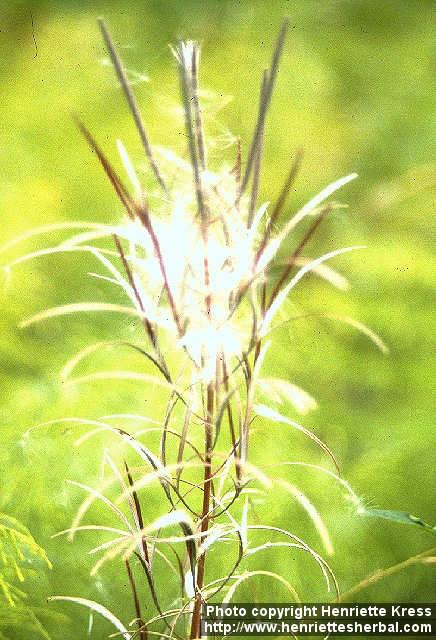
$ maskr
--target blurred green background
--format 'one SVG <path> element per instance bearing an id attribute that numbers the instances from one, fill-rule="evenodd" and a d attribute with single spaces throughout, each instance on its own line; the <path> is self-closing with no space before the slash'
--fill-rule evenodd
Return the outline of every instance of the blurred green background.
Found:
<path id="1" fill-rule="evenodd" d="M 435 524 L 435 431 L 431 424 L 434 261 L 431 231 L 435 173 L 431 149 L 434 138 L 434 2 L 423 0 L 228 1 L 134 0 L 127 2 L 3 2 L 0 10 L 1 244 L 37 225 L 67 220 L 118 221 L 121 210 L 101 170 L 72 123 L 72 110 L 82 117 L 117 165 L 115 138 L 122 138 L 137 164 L 144 164 L 137 136 L 98 34 L 96 17 L 105 16 L 128 70 L 140 81 L 134 85 L 152 141 L 184 153 L 185 138 L 178 111 L 178 88 L 174 62 L 167 45 L 181 37 L 199 39 L 203 46 L 201 82 L 216 95 L 207 97 L 205 109 L 213 147 L 210 151 L 212 164 L 231 160 L 235 147 L 228 147 L 229 133 L 240 135 L 246 148 L 253 128 L 259 84 L 282 16 L 290 15 L 292 25 L 268 122 L 261 198 L 269 200 L 276 196 L 292 155 L 300 145 L 306 150 L 303 167 L 286 211 L 288 215 L 331 180 L 356 170 L 360 177 L 338 195 L 350 208 L 334 213 L 306 252 L 310 257 L 343 245 L 364 244 L 369 248 L 334 260 L 334 264 L 353 284 L 348 292 L 339 292 L 310 275 L 295 293 L 293 312 L 325 312 L 353 316 L 376 330 L 391 348 L 386 357 L 350 327 L 309 319 L 294 322 L 276 334 L 276 344 L 267 363 L 268 374 L 280 375 L 305 388 L 317 398 L 320 408 L 301 420 L 327 442 L 338 458 L 343 474 L 368 506 L 408 511 Z M 65 425 L 38 432 L 24 443 L 21 435 L 32 424 L 63 416 L 96 417 L 111 412 L 142 412 L 159 417 L 163 404 L 138 385 L 121 383 L 97 384 L 68 393 L 62 390 L 58 374 L 65 361 L 89 342 L 127 336 L 136 330 L 117 317 L 91 314 L 56 319 L 23 331 L 16 327 L 21 319 L 43 308 L 75 301 L 115 299 L 109 286 L 86 276 L 95 266 L 91 259 L 67 255 L 42 258 L 15 269 L 2 287 L 1 340 L 1 386 L 0 509 L 23 520 L 54 563 L 52 572 L 41 566 L 25 585 L 31 604 L 42 605 L 52 593 L 96 598 L 128 622 L 133 616 L 124 577 L 116 566 L 102 571 L 98 579 L 87 576 L 93 560 L 86 553 L 99 538 L 81 535 L 73 545 L 51 534 L 67 527 L 84 494 L 64 482 L 69 477 L 94 486 L 99 477 L 103 440 L 74 448 L 75 431 Z M 330 560 L 344 591 L 367 575 L 435 545 L 435 536 L 421 529 L 355 516 L 335 485 L 315 473 L 277 469 L 275 473 L 298 484 L 315 503 L 331 531 L 336 553 Z M 436 601 L 434 567 L 419 564 L 360 593 L 360 601 Z M 252 440 L 254 461 L 300 460 L 328 464 L 311 444 L 278 426 L 272 428 L 260 423 Z M 312 564 L 286 551 L 258 556 L 255 567 L 278 567 L 297 585 L 306 601 L 327 598 Z M 278 526 L 286 526 L 322 551 L 318 537 L 303 511 L 280 493 L 272 493 L 256 515 Z M 41 615 L 54 639 L 85 637 L 87 613 L 72 606 L 50 605 L 71 616 L 63 628 Z M 264 600 L 287 597 L 264 580 L 245 597 Z M 2 265 L 29 249 L 50 245 L 49 238 L 28 241 L 1 256 Z M 104 638 L 111 631 L 104 621 L 96 621 L 91 637 Z M 146 496 L 148 518 L 159 512 L 158 495 Z M 112 350 L 106 359 L 122 369 L 128 355 Z"/>

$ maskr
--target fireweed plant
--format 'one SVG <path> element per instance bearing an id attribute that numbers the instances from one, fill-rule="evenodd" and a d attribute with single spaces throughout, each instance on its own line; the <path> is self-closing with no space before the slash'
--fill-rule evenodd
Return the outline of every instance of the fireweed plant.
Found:
<path id="1" fill-rule="evenodd" d="M 333 552 L 329 533 L 315 506 L 293 483 L 271 478 L 250 460 L 250 435 L 255 417 L 289 426 L 311 439 L 331 460 L 331 468 L 300 462 L 277 461 L 325 474 L 338 482 L 357 512 L 411 522 L 411 515 L 366 509 L 348 483 L 340 475 L 333 453 L 313 432 L 259 400 L 259 396 L 277 403 L 290 402 L 302 415 L 315 406 L 313 397 L 287 380 L 261 377 L 261 368 L 286 300 L 308 272 L 314 272 L 336 286 L 345 289 L 346 279 L 324 263 L 332 258 L 363 247 L 344 247 L 310 260 L 302 253 L 324 218 L 339 205 L 329 197 L 356 177 L 354 173 L 332 182 L 283 223 L 281 219 L 303 155 L 297 151 L 276 202 L 258 204 L 265 124 L 288 27 L 287 19 L 282 24 L 268 69 L 263 74 L 254 133 L 246 154 L 238 143 L 233 164 L 213 172 L 209 167 L 199 88 L 199 45 L 192 41 L 182 41 L 173 50 L 178 70 L 188 146 L 188 161 L 163 150 L 165 172 L 159 166 L 125 70 L 105 24 L 99 20 L 102 36 L 137 128 L 157 191 L 147 195 L 123 144 L 117 141 L 119 154 L 131 187 L 127 188 L 86 126 L 76 117 L 76 124 L 98 159 L 124 210 L 124 218 L 113 225 L 83 222 L 54 224 L 30 231 L 13 242 L 51 231 L 77 230 L 77 234 L 53 247 L 34 251 L 15 260 L 9 267 L 35 257 L 61 252 L 88 252 L 105 268 L 105 274 L 92 274 L 121 289 L 127 304 L 79 302 L 45 310 L 22 322 L 23 327 L 54 317 L 83 312 L 114 312 L 139 320 L 144 329 L 143 343 L 118 342 L 142 355 L 152 373 L 133 371 L 99 371 L 85 376 L 73 375 L 80 363 L 109 344 L 92 344 L 75 355 L 63 368 L 61 376 L 65 386 L 101 379 L 126 379 L 158 387 L 167 397 L 166 409 L 158 422 L 144 415 L 114 414 L 97 419 L 65 418 L 44 425 L 65 422 L 88 427 L 79 444 L 98 434 L 120 440 L 137 458 L 139 466 L 131 467 L 122 456 L 118 461 L 104 448 L 103 463 L 106 473 L 100 489 L 73 482 L 88 494 L 66 533 L 72 541 L 77 532 L 91 530 L 111 537 L 90 552 L 99 557 L 92 571 L 94 575 L 109 561 L 121 561 L 126 571 L 135 616 L 129 626 L 100 603 L 75 596 L 53 596 L 80 604 L 105 617 L 123 638 L 201 638 L 201 606 L 208 601 L 230 601 L 243 583 L 257 577 L 278 581 L 292 599 L 300 599 L 290 580 L 270 570 L 247 570 L 246 558 L 276 546 L 309 554 L 329 590 L 339 596 L 338 584 L 326 560 L 302 539 L 285 528 L 249 522 L 251 497 L 276 487 L 288 492 L 307 512 L 321 539 L 327 555 Z M 159 492 L 167 509 L 151 522 L 145 521 L 142 500 L 153 491 Z M 116 525 L 82 524 L 93 503 L 101 502 L 116 520 Z M 226 551 L 222 577 L 212 579 L 208 574 L 208 553 L 218 546 Z M 361 331 L 385 352 L 384 342 L 366 326 L 350 318 L 329 316 Z M 306 225 L 302 237 L 285 261 L 278 253 L 298 225 Z M 160 447 L 155 452 L 144 443 L 151 432 L 160 434 Z M 165 588 L 156 582 L 156 565 L 166 565 Z M 171 579 L 180 594 L 170 602 L 165 598 Z M 148 590 L 147 617 L 139 593 L 142 582 Z M 132 436 L 131 421 L 145 427 Z M 259 545 L 251 542 L 260 535 L 265 537 Z"/>

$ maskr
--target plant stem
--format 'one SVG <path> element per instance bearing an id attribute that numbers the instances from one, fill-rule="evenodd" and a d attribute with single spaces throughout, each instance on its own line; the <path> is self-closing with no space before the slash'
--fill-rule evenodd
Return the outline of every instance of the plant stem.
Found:
<path id="1" fill-rule="evenodd" d="M 209 519 L 212 472 L 213 420 L 214 398 L 214 383 L 210 382 L 207 388 L 207 418 L 205 422 L 205 451 L 204 474 L 204 486 L 203 501 L 201 523 L 201 533 L 207 533 L 209 526 Z M 202 600 L 201 591 L 204 582 L 205 560 L 205 552 L 198 558 L 196 582 L 196 595 L 192 617 L 190 639 L 201 638 L 201 610 Z"/>
<path id="2" fill-rule="evenodd" d="M 128 559 L 126 557 L 125 562 L 126 568 L 132 593 L 132 597 L 134 604 L 137 621 L 139 640 L 148 640 L 148 635 L 146 627 L 144 625 L 141 614 L 141 610 L 137 591 L 135 582 Z"/>

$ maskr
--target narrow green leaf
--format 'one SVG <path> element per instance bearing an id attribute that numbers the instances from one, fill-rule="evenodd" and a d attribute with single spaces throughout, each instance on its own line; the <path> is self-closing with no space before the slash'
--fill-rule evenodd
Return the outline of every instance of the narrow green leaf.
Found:
<path id="1" fill-rule="evenodd" d="M 363 508 L 359 513 L 359 515 L 389 520 L 403 524 L 410 525 L 416 525 L 433 532 L 436 532 L 436 526 L 433 526 L 425 522 L 419 518 L 406 512 L 400 511 L 368 508 Z"/>

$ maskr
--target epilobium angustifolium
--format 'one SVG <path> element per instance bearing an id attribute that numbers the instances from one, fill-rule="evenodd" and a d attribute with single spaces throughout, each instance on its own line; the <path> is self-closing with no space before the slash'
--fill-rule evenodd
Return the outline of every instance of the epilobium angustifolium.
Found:
<path id="1" fill-rule="evenodd" d="M 91 552 L 100 556 L 93 570 L 94 575 L 110 559 L 124 562 L 136 618 L 133 632 L 102 604 L 78 597 L 55 596 L 84 605 L 109 620 L 125 639 L 145 639 L 160 629 L 163 638 L 200 638 L 201 604 L 215 598 L 229 601 L 243 582 L 259 575 L 278 581 L 296 598 L 295 588 L 287 578 L 271 571 L 248 571 L 246 559 L 274 545 L 292 548 L 310 556 L 329 590 L 338 586 L 326 559 L 288 529 L 249 521 L 249 497 L 275 485 L 289 492 L 306 510 L 318 532 L 327 555 L 334 551 L 328 530 L 316 508 L 298 488 L 284 480 L 270 479 L 250 458 L 250 431 L 255 417 L 290 426 L 312 439 L 332 460 L 332 468 L 291 462 L 316 469 L 338 481 L 357 509 L 360 499 L 338 474 L 331 450 L 311 431 L 276 410 L 274 400 L 290 402 L 302 415 L 315 406 L 315 399 L 290 381 L 262 376 L 262 365 L 284 304 L 308 272 L 315 272 L 340 288 L 346 288 L 346 279 L 324 263 L 337 256 L 362 247 L 343 247 L 310 260 L 302 252 L 328 213 L 338 205 L 329 198 L 357 176 L 353 173 L 332 182 L 293 215 L 284 216 L 288 195 L 297 176 L 303 154 L 297 151 L 278 197 L 272 204 L 258 202 L 265 125 L 288 27 L 288 20 L 283 21 L 268 70 L 264 71 L 253 138 L 245 153 L 238 142 L 232 164 L 213 171 L 208 163 L 208 144 L 205 137 L 199 87 L 200 48 L 195 41 L 183 41 L 173 50 L 178 70 L 188 146 L 187 160 L 167 150 L 160 150 L 160 160 L 149 138 L 129 81 L 104 21 L 100 21 L 102 36 L 134 119 L 157 190 L 151 196 L 144 191 L 140 178 L 121 140 L 116 143 L 129 184 L 125 185 L 86 126 L 76 118 L 77 125 L 102 166 L 124 210 L 124 217 L 109 224 L 89 222 L 45 226 L 13 241 L 54 230 L 76 229 L 78 233 L 52 248 L 36 250 L 15 260 L 10 266 L 38 256 L 61 252 L 91 253 L 104 269 L 102 277 L 123 292 L 126 302 L 77 302 L 45 310 L 22 322 L 23 326 L 70 313 L 101 312 L 124 314 L 143 324 L 144 338 L 141 344 L 122 343 L 144 356 L 147 372 L 109 370 L 81 377 L 74 374 L 80 362 L 102 348 L 101 342 L 87 347 L 67 362 L 61 374 L 65 386 L 101 379 L 126 379 L 150 385 L 168 398 L 162 417 L 142 432 L 160 431 L 160 444 L 157 451 L 147 446 L 139 433 L 132 434 L 128 424 L 149 418 L 124 414 L 110 415 L 100 419 L 67 418 L 90 428 L 79 442 L 101 433 L 118 440 L 138 458 L 139 470 L 103 451 L 104 463 L 111 475 L 99 490 L 77 483 L 88 494 L 67 533 L 71 539 L 79 529 L 103 531 L 112 536 Z M 115 527 L 81 524 L 94 501 L 103 502 L 117 522 Z M 227 558 L 221 578 L 210 578 L 206 560 L 211 549 L 225 545 Z M 151 490 L 160 492 L 166 509 L 151 522 L 145 521 L 143 499 Z M 156 563 L 167 563 L 166 583 L 180 587 L 178 596 L 170 602 L 156 578 Z M 278 255 L 299 225 L 306 225 L 301 238 L 286 261 Z M 338 318 L 362 331 L 384 351 L 384 343 L 367 327 L 349 318 Z M 138 591 L 138 579 L 146 583 L 150 602 L 146 616 Z M 262 545 L 251 544 L 252 532 L 266 536 Z M 272 405 L 259 403 L 259 393 L 272 399 Z M 116 485 L 119 496 L 107 496 Z"/>

